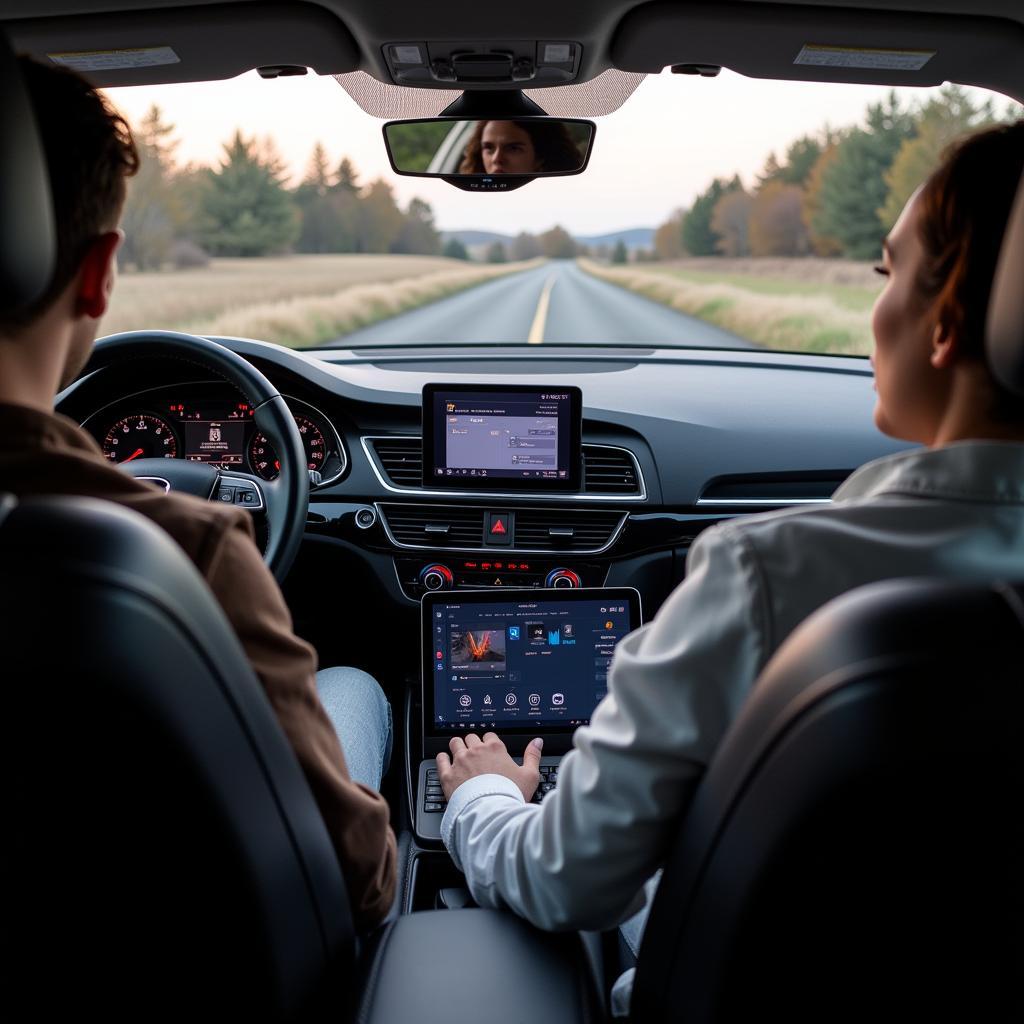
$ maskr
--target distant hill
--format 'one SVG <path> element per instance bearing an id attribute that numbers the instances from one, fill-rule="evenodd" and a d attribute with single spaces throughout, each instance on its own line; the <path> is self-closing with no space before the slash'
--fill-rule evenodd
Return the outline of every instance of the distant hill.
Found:
<path id="1" fill-rule="evenodd" d="M 632 228 L 598 235 L 574 236 L 576 241 L 590 247 L 605 245 L 612 247 L 621 239 L 629 250 L 653 247 L 654 228 Z M 495 242 L 500 242 L 507 246 L 514 240 L 514 236 L 495 232 L 470 229 L 446 231 L 441 233 L 442 244 L 452 238 L 457 239 L 476 255 Z"/>
<path id="2" fill-rule="evenodd" d="M 442 244 L 453 238 L 458 240 L 467 247 L 490 245 L 497 241 L 507 245 L 513 241 L 513 236 L 500 233 L 470 229 L 466 230 L 445 231 L 441 232 Z"/>
<path id="3" fill-rule="evenodd" d="M 621 239 L 629 250 L 652 248 L 655 230 L 651 228 L 631 228 L 599 235 L 581 236 L 576 236 L 576 241 L 587 246 L 594 247 L 604 245 L 613 246 Z"/>

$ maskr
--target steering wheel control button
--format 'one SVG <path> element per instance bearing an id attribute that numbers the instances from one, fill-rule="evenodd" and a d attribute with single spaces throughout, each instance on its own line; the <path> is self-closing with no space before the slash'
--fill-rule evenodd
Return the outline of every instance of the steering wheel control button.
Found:
<path id="1" fill-rule="evenodd" d="M 234 488 L 229 486 L 221 485 L 218 491 L 217 498 L 221 501 L 227 503 L 234 503 L 236 493 Z"/>
<path id="2" fill-rule="evenodd" d="M 363 508 L 358 510 L 355 516 L 356 526 L 361 529 L 368 529 L 375 525 L 377 517 L 374 509 L 370 508 Z"/>
<path id="3" fill-rule="evenodd" d="M 581 588 L 581 583 L 580 577 L 572 570 L 565 568 L 558 568 L 549 572 L 544 585 L 549 588 Z"/>
<path id="4" fill-rule="evenodd" d="M 485 543 L 489 546 L 510 546 L 512 542 L 513 525 L 511 515 L 506 512 L 487 512 L 487 527 Z"/>

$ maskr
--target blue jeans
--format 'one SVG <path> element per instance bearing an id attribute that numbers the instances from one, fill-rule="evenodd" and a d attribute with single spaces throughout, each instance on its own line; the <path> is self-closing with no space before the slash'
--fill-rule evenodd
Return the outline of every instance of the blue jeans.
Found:
<path id="1" fill-rule="evenodd" d="M 360 670 L 349 667 L 330 667 L 317 672 L 317 685 L 320 698 L 339 738 L 351 778 L 377 790 L 390 762 L 393 743 L 392 708 L 375 678 Z"/>

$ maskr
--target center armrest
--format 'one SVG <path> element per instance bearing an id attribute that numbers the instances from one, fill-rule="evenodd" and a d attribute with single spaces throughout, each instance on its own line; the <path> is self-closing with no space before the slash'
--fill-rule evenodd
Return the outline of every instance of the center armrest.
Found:
<path id="1" fill-rule="evenodd" d="M 357 1019 L 360 1024 L 391 1024 L 412 1020 L 420 1024 L 444 1024 L 486 1016 L 487 1024 L 596 1022 L 603 1018 L 578 934 L 553 934 L 541 932 L 510 913 L 476 908 L 460 910 L 426 911 L 402 916 L 388 928 L 374 955 Z"/>

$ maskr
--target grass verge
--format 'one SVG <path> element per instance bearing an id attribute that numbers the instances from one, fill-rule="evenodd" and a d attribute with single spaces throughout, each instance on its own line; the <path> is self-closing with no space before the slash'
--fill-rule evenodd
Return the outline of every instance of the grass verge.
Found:
<path id="1" fill-rule="evenodd" d="M 583 271 L 715 325 L 770 349 L 828 354 L 865 355 L 871 352 L 870 308 L 880 287 L 872 281 L 870 269 L 858 264 L 844 264 L 841 268 L 826 260 L 775 260 L 769 274 L 755 266 L 758 261 L 722 261 L 718 270 L 712 261 L 686 261 L 661 267 L 614 267 L 583 259 L 579 261 Z"/>
<path id="2" fill-rule="evenodd" d="M 180 330 L 194 333 L 257 337 L 293 347 L 322 345 L 354 330 L 499 277 L 538 265 L 537 261 L 486 266 L 470 265 L 462 261 L 428 257 L 380 256 L 307 256 L 240 260 L 214 260 L 209 267 L 172 273 L 125 274 L 119 281 L 111 314 L 104 324 L 105 333 L 145 328 Z"/>

